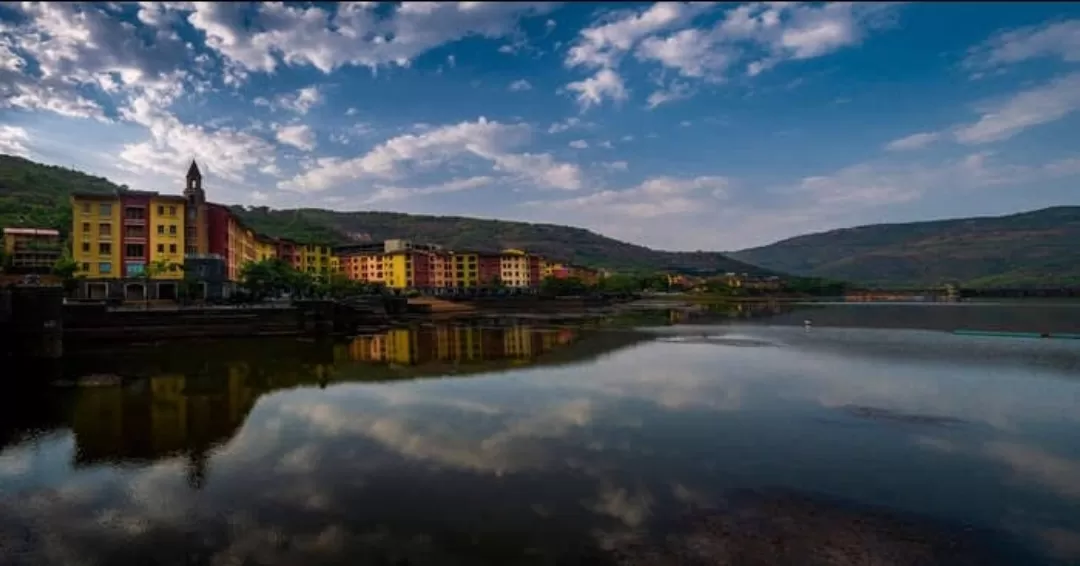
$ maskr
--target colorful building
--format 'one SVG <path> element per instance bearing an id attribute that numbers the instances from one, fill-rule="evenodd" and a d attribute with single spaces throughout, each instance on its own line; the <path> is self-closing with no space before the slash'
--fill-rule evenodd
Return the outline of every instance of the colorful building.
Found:
<path id="1" fill-rule="evenodd" d="M 594 285 L 598 283 L 600 279 L 600 271 L 583 266 L 573 264 L 554 261 L 543 261 L 542 274 L 543 278 L 566 279 L 575 278 L 580 280 L 587 285 Z"/>
<path id="2" fill-rule="evenodd" d="M 144 191 L 124 191 L 110 195 L 78 193 L 72 196 L 73 215 L 72 254 L 79 268 L 77 274 L 83 278 L 85 296 L 96 298 L 119 295 L 129 299 L 159 298 L 176 298 L 178 290 L 177 282 L 183 278 L 183 265 L 185 254 L 185 198 Z"/>
<path id="3" fill-rule="evenodd" d="M 180 282 L 188 272 L 199 282 L 203 297 L 227 295 L 232 283 L 238 282 L 244 264 L 278 257 L 296 268 L 312 273 L 330 274 L 340 266 L 326 245 L 305 245 L 258 234 L 225 206 L 207 201 L 200 170 L 194 160 L 187 171 L 183 195 L 165 195 L 155 192 L 125 190 L 109 194 L 73 194 L 72 253 L 83 279 L 82 295 L 93 299 L 119 296 L 129 299 L 177 298 Z M 220 274 L 221 281 L 213 284 L 201 279 L 208 273 Z"/>
<path id="4" fill-rule="evenodd" d="M 515 249 L 506 249 L 499 254 L 500 278 L 503 285 L 513 288 L 527 288 L 539 286 L 542 276 L 542 268 L 543 258 L 537 255 L 530 254 L 523 250 Z"/>
<path id="5" fill-rule="evenodd" d="M 48 274 L 62 255 L 63 248 L 60 233 L 56 230 L 32 228 L 4 228 L 3 233 L 3 249 L 8 265 L 4 267 L 15 273 L 27 273 Z"/>

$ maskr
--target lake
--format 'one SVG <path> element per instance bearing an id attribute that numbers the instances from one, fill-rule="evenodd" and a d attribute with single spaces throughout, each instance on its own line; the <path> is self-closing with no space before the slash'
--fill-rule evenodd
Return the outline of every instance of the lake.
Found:
<path id="1" fill-rule="evenodd" d="M 172 564 L 508 565 L 513 564 L 738 565 L 1080 564 L 1080 340 L 958 336 L 941 330 L 979 323 L 1019 331 L 1078 332 L 1080 307 L 1058 306 L 1035 312 L 1022 305 L 981 305 L 977 314 L 928 306 L 818 306 L 811 308 L 764 306 L 701 312 L 649 312 L 585 325 L 492 327 L 433 325 L 336 342 L 278 339 L 164 344 L 81 354 L 64 361 L 67 375 L 114 374 L 130 378 L 124 386 L 7 392 L 0 416 L 0 559 L 3 565 Z M 16 368 L 14 382 L 39 370 Z"/>

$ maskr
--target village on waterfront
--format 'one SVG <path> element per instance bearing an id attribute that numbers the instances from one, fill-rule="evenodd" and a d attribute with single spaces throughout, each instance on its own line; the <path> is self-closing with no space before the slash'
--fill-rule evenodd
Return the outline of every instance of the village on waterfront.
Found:
<path id="1" fill-rule="evenodd" d="M 616 273 L 600 268 L 575 264 L 522 249 L 482 250 L 449 249 L 437 243 L 396 239 L 335 245 L 325 242 L 303 242 L 261 234 L 248 226 L 226 206 L 208 201 L 199 166 L 193 161 L 188 169 L 182 195 L 126 190 L 112 194 L 76 193 L 71 196 L 71 228 L 66 237 L 59 230 L 43 228 L 4 228 L 4 263 L 7 282 L 23 282 L 29 274 L 41 283 L 64 284 L 68 299 L 138 304 L 256 302 L 279 296 L 341 298 L 356 295 L 386 294 L 413 297 L 465 298 L 483 296 L 625 294 L 646 291 L 690 291 L 757 295 L 774 294 L 789 290 L 781 277 L 730 273 L 700 275 L 666 272 L 644 273 Z"/>

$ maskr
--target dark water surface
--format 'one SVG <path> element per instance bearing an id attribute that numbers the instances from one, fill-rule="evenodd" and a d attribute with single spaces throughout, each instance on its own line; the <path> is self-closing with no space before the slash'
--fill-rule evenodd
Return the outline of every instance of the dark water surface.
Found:
<path id="1" fill-rule="evenodd" d="M 168 344 L 82 356 L 68 362 L 71 373 L 113 373 L 130 379 L 123 387 L 82 388 L 5 401 L 0 443 L 0 564 L 508 565 L 539 564 L 743 565 L 1080 564 L 1080 341 L 966 337 L 920 329 L 799 327 L 723 318 L 641 314 L 645 329 L 432 327 L 400 330 L 338 344 L 289 340 Z"/>

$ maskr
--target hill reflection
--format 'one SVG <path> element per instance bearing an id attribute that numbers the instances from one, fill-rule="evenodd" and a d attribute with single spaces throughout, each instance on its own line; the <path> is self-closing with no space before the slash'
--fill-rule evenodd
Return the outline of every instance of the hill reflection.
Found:
<path id="1" fill-rule="evenodd" d="M 100 352 L 73 360 L 66 372 L 73 377 L 102 374 L 123 376 L 126 386 L 80 388 L 71 392 L 56 428 L 70 428 L 75 438 L 75 467 L 125 463 L 146 463 L 169 457 L 187 458 L 190 484 L 197 487 L 204 482 L 207 454 L 233 437 L 262 396 L 282 389 L 331 385 L 335 383 L 384 381 L 476 374 L 532 365 L 552 365 L 584 361 L 643 340 L 644 336 L 629 332 L 596 332 L 578 328 L 540 328 L 517 326 L 498 328 L 437 325 L 395 329 L 379 334 L 361 336 L 345 343 L 305 341 L 292 339 L 169 344 L 119 351 Z"/>

